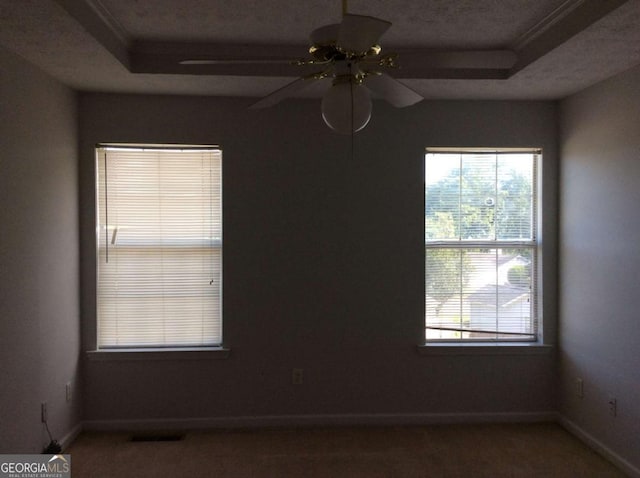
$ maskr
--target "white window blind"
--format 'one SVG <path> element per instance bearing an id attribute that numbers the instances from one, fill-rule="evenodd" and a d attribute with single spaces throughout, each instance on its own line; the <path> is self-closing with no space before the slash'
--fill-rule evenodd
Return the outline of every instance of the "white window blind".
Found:
<path id="1" fill-rule="evenodd" d="M 537 237 L 537 164 L 540 156 L 538 150 L 458 151 L 433 149 L 427 151 L 425 159 L 425 285 L 426 339 L 437 341 L 519 341 L 536 340 L 538 332 L 537 307 Z"/>
<path id="2" fill-rule="evenodd" d="M 211 147 L 164 147 L 102 146 L 97 149 L 97 300 L 98 348 L 181 347 L 219 346 L 222 342 L 221 291 L 222 267 L 222 166 L 221 150 Z"/>

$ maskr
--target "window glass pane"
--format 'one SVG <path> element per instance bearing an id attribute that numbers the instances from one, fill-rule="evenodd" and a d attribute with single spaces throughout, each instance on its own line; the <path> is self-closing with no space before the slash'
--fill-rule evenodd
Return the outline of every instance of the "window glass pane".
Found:
<path id="1" fill-rule="evenodd" d="M 526 248 L 492 249 L 470 248 L 426 248 L 426 295 L 427 339 L 516 339 L 531 338 L 535 333 L 535 325 L 532 321 L 531 290 L 532 276 L 532 250 Z"/>
<path id="2" fill-rule="evenodd" d="M 425 239 L 430 240 L 444 240 L 457 239 L 459 235 L 460 207 L 460 154 L 431 154 L 427 155 L 425 173 L 426 188 L 425 213 Z"/>
<path id="3" fill-rule="evenodd" d="M 464 285 L 468 283 L 471 270 L 467 251 L 463 249 L 454 249 L 439 248 L 435 249 L 426 249 L 426 272 L 425 276 L 426 288 L 426 295 L 427 339 L 440 338 L 449 339 L 462 338 L 461 330 L 467 328 L 469 320 L 468 304 L 463 300 L 462 293 Z"/>
<path id="4" fill-rule="evenodd" d="M 533 212 L 534 154 L 518 154 L 508 155 L 504 154 L 498 156 L 497 175 L 497 190 L 496 233 L 498 240 L 534 240 Z"/>
<path id="5" fill-rule="evenodd" d="M 495 155 L 477 154 L 462 155 L 461 174 L 461 186 L 460 239 L 465 240 L 494 239 L 494 218 L 496 199 L 496 166 Z"/>

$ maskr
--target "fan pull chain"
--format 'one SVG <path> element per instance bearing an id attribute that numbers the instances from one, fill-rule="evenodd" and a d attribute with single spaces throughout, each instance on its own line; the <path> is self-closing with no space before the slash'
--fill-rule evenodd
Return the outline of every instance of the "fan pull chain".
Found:
<path id="1" fill-rule="evenodd" d="M 350 85 L 350 101 L 351 105 L 350 109 L 351 123 L 350 127 L 351 145 L 351 158 L 353 161 L 354 155 L 354 136 L 355 132 L 354 129 L 354 103 L 353 86 L 354 88 L 353 80 L 353 76 L 352 65 L 353 64 L 349 63 L 350 79 L 349 83 Z"/>
<path id="2" fill-rule="evenodd" d="M 109 226 L 109 219 L 108 212 L 109 214 L 108 199 L 108 186 L 107 175 L 108 167 L 107 169 L 108 160 L 108 154 L 106 150 L 104 152 L 104 183 L 105 193 L 104 197 L 105 209 L 105 228 L 104 232 L 105 240 L 105 263 L 109 263 L 109 242 L 108 238 Z"/>

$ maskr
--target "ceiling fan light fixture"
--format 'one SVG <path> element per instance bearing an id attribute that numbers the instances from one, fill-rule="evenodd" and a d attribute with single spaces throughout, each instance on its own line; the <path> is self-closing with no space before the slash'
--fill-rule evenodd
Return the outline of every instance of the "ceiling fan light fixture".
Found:
<path id="1" fill-rule="evenodd" d="M 380 45 L 374 44 L 374 46 L 373 44 L 365 55 L 365 57 L 375 57 L 379 55 L 381 53 L 382 49 Z"/>
<path id="2" fill-rule="evenodd" d="M 326 124 L 335 131 L 341 134 L 351 134 L 362 130 L 368 123 L 371 118 L 372 108 L 372 102 L 369 90 L 354 78 L 349 81 L 339 81 L 334 83 L 326 92 L 323 97 L 321 107 L 322 116 Z"/>

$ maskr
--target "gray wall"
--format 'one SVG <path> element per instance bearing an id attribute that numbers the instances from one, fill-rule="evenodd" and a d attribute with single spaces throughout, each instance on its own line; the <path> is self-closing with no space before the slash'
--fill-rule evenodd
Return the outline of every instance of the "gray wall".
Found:
<path id="1" fill-rule="evenodd" d="M 561 107 L 562 155 L 560 311 L 562 414 L 585 433 L 640 469 L 640 254 L 638 248 L 640 231 L 640 66 L 563 101 Z M 617 397 L 618 415 L 614 418 L 609 413 L 608 396 Z M 578 376 L 584 379 L 584 398 L 577 397 L 574 381 Z"/>
<path id="2" fill-rule="evenodd" d="M 12 54 L 0 50 L 0 186 L 0 371 L 0 453 L 39 453 L 49 441 L 40 419 L 40 402 L 48 402 L 49 424 L 53 434 L 59 439 L 80 422 L 79 367 L 80 346 L 78 236 L 76 97 L 74 93 Z M 65 385 L 72 382 L 76 393 L 71 403 L 65 402 Z"/>
<path id="3" fill-rule="evenodd" d="M 81 213 L 83 338 L 87 351 L 95 347 L 95 301 L 94 146 L 97 142 L 213 143 L 222 145 L 224 169 L 224 343 L 233 350 L 228 360 L 86 361 L 85 420 L 93 421 L 232 417 L 405 414 L 535 413 L 555 410 L 555 359 L 554 355 L 491 356 L 418 356 L 415 345 L 422 343 L 424 298 L 423 235 L 424 194 L 423 155 L 426 146 L 543 147 L 544 153 L 545 336 L 555 341 L 556 283 L 557 138 L 556 105 L 550 102 L 465 102 L 427 101 L 401 111 L 376 102 L 370 126 L 356 136 L 352 158 L 350 140 L 326 129 L 319 114 L 319 101 L 291 100 L 266 110 L 246 110 L 252 100 L 192 97 L 167 97 L 83 94 L 80 99 L 81 151 Z M 305 384 L 291 386 L 291 368 L 305 369 Z"/>

